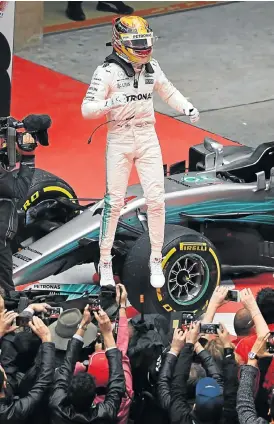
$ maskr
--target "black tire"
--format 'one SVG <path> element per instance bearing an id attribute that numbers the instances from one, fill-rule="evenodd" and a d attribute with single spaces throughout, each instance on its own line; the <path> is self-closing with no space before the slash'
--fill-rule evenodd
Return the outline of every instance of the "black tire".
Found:
<path id="1" fill-rule="evenodd" d="M 58 198 L 77 199 L 77 196 L 73 189 L 70 185 L 60 178 L 51 173 L 38 168 L 35 170 L 31 185 L 26 199 L 24 201 L 17 203 L 17 209 L 26 212 L 32 207 L 34 207 L 44 201 L 53 201 Z M 25 225 L 25 220 L 21 218 L 19 221 L 18 231 L 11 244 L 13 253 L 17 251 L 23 241 L 33 235 L 29 231 Z M 14 173 L 19 172 L 16 169 Z M 71 218 L 67 217 L 65 218 L 69 220 Z M 76 199 L 75 203 L 79 203 Z"/>
<path id="2" fill-rule="evenodd" d="M 166 278 L 166 283 L 164 287 L 160 289 L 154 289 L 150 284 L 150 274 L 148 264 L 150 253 L 150 245 L 148 232 L 145 232 L 136 242 L 128 254 L 124 264 L 122 280 L 126 287 L 131 305 L 141 312 L 140 295 L 144 293 L 144 313 L 161 313 L 163 314 L 178 311 L 185 311 L 194 312 L 197 316 L 203 313 L 216 286 L 220 284 L 221 276 L 221 269 L 216 249 L 210 241 L 199 233 L 195 231 L 181 226 L 168 224 L 165 228 L 165 237 L 163 249 L 163 260 L 162 264 L 164 273 Z M 190 301 L 175 301 L 175 295 L 171 294 L 172 285 L 170 276 L 177 272 L 178 260 L 181 260 L 188 264 L 192 261 L 198 264 L 200 272 L 195 278 L 200 278 L 201 281 L 194 286 L 190 285 L 191 290 L 198 290 L 196 285 L 200 288 L 196 295 Z M 182 270 L 177 273 L 179 281 L 189 285 L 190 277 L 185 280 L 182 277 L 187 274 L 189 276 L 195 274 L 188 274 Z M 172 293 L 176 293 L 175 289 Z"/>
<path id="3" fill-rule="evenodd" d="M 22 208 L 25 212 L 31 207 L 36 205 L 44 200 L 51 199 L 55 199 L 59 197 L 74 198 L 78 198 L 72 187 L 66 182 L 53 174 L 48 172 L 41 169 L 35 169 L 35 171 L 32 182 L 31 186 L 28 193 L 27 199 L 19 205 L 19 208 Z"/>

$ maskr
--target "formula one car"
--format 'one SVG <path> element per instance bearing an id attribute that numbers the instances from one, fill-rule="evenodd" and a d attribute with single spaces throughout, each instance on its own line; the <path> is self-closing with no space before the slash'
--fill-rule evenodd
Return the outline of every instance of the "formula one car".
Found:
<path id="1" fill-rule="evenodd" d="M 150 287 L 148 261 L 150 250 L 145 202 L 140 185 L 129 186 L 118 226 L 113 251 L 114 272 L 126 286 L 132 306 L 146 313 L 167 313 L 173 311 L 190 311 L 202 314 L 215 287 L 225 278 L 265 272 L 274 272 L 274 171 L 273 164 L 274 142 L 265 143 L 254 149 L 239 145 L 225 146 L 207 137 L 203 143 L 190 148 L 187 169 L 185 161 L 171 165 L 169 169 L 165 165 L 166 211 L 166 222 L 162 264 L 166 280 L 165 287 L 156 290 Z M 82 264 L 94 263 L 96 268 L 99 260 L 99 234 L 100 220 L 103 208 L 103 199 L 92 201 L 88 206 L 81 206 L 73 190 L 68 184 L 49 173 L 37 169 L 29 196 L 21 209 L 21 225 L 14 246 L 13 264 L 15 285 L 20 286 L 35 282 L 36 292 L 43 291 L 43 279 L 53 275 L 61 277 L 64 272 Z M 51 292 L 63 295 L 65 300 L 76 294 L 81 295 L 84 291 L 97 293 L 101 288 L 84 280 L 68 286 L 55 284 L 50 287 Z"/>

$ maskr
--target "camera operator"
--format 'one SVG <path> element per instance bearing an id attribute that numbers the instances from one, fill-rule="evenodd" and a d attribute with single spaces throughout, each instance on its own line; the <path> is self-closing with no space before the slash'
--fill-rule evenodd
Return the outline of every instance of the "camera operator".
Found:
<path id="1" fill-rule="evenodd" d="M 17 214 L 17 201 L 26 199 L 29 190 L 35 169 L 34 160 L 34 150 L 28 152 L 21 150 L 17 146 L 17 151 L 21 156 L 20 167 L 17 175 L 8 169 L 3 159 L 4 157 L 3 153 L 6 149 L 6 145 L 5 140 L 0 138 L 0 286 L 6 293 L 14 288 L 12 277 L 12 252 L 10 243 L 16 233 L 18 221 Z M 27 133 L 20 133 L 19 136 L 22 137 L 22 144 L 26 144 L 30 145 L 36 143 L 33 137 Z"/>

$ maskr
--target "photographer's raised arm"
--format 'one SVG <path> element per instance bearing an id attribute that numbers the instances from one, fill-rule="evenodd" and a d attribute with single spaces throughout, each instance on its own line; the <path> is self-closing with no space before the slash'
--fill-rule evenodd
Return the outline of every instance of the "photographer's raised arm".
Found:
<path id="1" fill-rule="evenodd" d="M 212 323 L 214 319 L 215 314 L 218 308 L 222 306 L 222 305 L 226 303 L 226 298 L 228 293 L 228 289 L 224 286 L 219 286 L 217 287 L 216 287 L 209 302 L 208 306 L 203 318 L 202 323 Z"/>
<path id="2" fill-rule="evenodd" d="M 265 320 L 262 315 L 255 298 L 251 290 L 252 289 L 246 288 L 248 289 L 243 289 L 240 293 L 240 297 L 241 301 L 244 306 L 250 313 L 255 326 L 257 335 L 259 336 L 263 336 L 264 337 L 269 331 L 268 326 Z"/>
<path id="3" fill-rule="evenodd" d="M 115 422 L 117 417 L 121 402 L 126 390 L 124 373 L 122 365 L 122 353 L 117 349 L 112 331 L 112 326 L 109 318 L 105 312 L 101 309 L 98 312 L 94 312 L 95 317 L 99 325 L 100 331 L 104 339 L 104 343 L 106 350 L 106 356 L 108 360 L 109 368 L 109 379 L 106 396 L 104 401 L 98 404 L 99 414 L 102 420 Z"/>

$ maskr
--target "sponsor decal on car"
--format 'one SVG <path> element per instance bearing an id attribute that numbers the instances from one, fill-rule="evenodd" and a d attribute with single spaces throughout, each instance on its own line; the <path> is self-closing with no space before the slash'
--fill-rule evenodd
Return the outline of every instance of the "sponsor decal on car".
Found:
<path id="1" fill-rule="evenodd" d="M 32 287 L 33 289 L 42 290 L 57 291 L 61 290 L 61 285 L 59 284 L 34 284 Z"/>
<path id="2" fill-rule="evenodd" d="M 212 177 L 204 175 L 188 176 L 184 175 L 181 180 L 181 182 L 192 183 L 197 185 L 200 184 L 204 184 L 208 183 L 213 184 L 219 184 L 223 182 L 221 181 L 215 177 Z"/>
<path id="3" fill-rule="evenodd" d="M 33 203 L 40 197 L 41 193 L 43 197 L 43 193 L 52 192 L 59 192 L 63 194 L 67 197 L 71 199 L 73 199 L 73 197 L 71 193 L 66 189 L 62 187 L 56 186 L 45 186 L 41 192 L 37 191 L 24 203 L 23 208 L 26 212 L 32 205 L 32 203 Z M 72 201 L 73 203 L 76 201 Z"/>
<path id="4" fill-rule="evenodd" d="M 13 256 L 25 262 L 30 262 L 32 259 L 28 257 L 24 256 L 26 255 L 21 254 L 18 252 L 16 252 Z"/>
<path id="5" fill-rule="evenodd" d="M 26 250 L 27 250 L 31 252 L 39 255 L 42 256 L 42 253 L 28 246 L 23 249 Z"/>
<path id="6" fill-rule="evenodd" d="M 206 243 L 188 242 L 181 242 L 180 245 L 180 250 L 187 251 L 207 251 L 208 249 L 208 247 Z"/>
<path id="7" fill-rule="evenodd" d="M 37 191 L 29 198 L 31 199 L 29 199 L 24 203 L 23 208 L 26 211 L 31 205 L 31 203 L 35 202 L 39 197 L 39 192 Z"/>
<path id="8" fill-rule="evenodd" d="M 151 79 L 147 78 L 145 80 L 145 84 L 154 84 L 154 80 L 152 77 Z"/>

